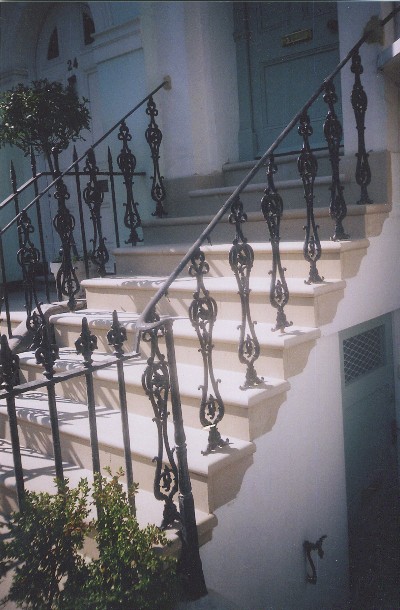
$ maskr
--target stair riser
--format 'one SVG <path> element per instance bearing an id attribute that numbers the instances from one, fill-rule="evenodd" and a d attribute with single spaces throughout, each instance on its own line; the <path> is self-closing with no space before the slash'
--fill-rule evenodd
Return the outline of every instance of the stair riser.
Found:
<path id="1" fill-rule="evenodd" d="M 122 275 L 169 275 L 182 259 L 183 255 L 164 254 L 161 256 L 157 254 L 136 255 L 136 251 L 131 251 L 123 254 L 117 253 L 117 274 Z M 297 253 L 281 253 L 281 261 L 286 270 L 285 277 L 308 277 L 310 265 L 304 258 L 302 251 Z M 342 279 L 342 263 L 339 254 L 322 253 L 321 258 L 318 262 L 318 271 L 325 277 Z M 230 276 L 234 275 L 229 263 L 228 253 L 216 254 L 206 252 L 206 260 L 210 267 L 209 276 L 216 277 Z M 255 252 L 253 266 L 250 273 L 255 276 L 267 276 L 272 267 L 272 258 L 270 253 L 261 252 Z M 186 270 L 180 275 L 184 277 L 187 272 Z"/>
<path id="2" fill-rule="evenodd" d="M 202 214 L 216 214 L 225 203 L 231 194 L 231 192 L 218 194 L 208 194 L 191 196 L 185 211 L 186 216 Z M 301 184 L 296 184 L 295 186 L 279 188 L 279 193 L 282 198 L 285 210 L 291 210 L 305 207 L 304 191 Z M 261 207 L 261 200 L 264 194 L 265 186 L 263 182 L 255 191 L 254 187 L 249 191 L 244 190 L 241 194 L 240 197 L 246 212 L 260 211 Z M 329 208 L 330 196 L 329 186 L 331 182 L 327 181 L 322 184 L 315 184 L 314 189 L 314 208 Z"/>
<path id="3" fill-rule="evenodd" d="M 275 180 L 291 180 L 300 178 L 297 166 L 297 154 L 290 157 L 275 158 L 278 170 L 275 176 Z M 246 166 L 246 168 L 237 167 L 233 164 L 232 168 L 228 165 L 223 168 L 224 182 L 226 186 L 234 186 L 239 184 L 246 177 L 253 165 Z M 321 153 L 315 152 L 318 163 L 318 175 L 330 175 L 331 171 L 331 165 L 329 159 L 326 155 L 326 152 Z M 258 171 L 253 178 L 251 183 L 261 183 L 266 180 L 266 169 L 263 165 Z"/>
<path id="4" fill-rule="evenodd" d="M 289 302 L 285 309 L 288 320 L 299 326 L 309 326 L 314 327 L 330 322 L 340 300 L 343 296 L 343 291 L 339 290 L 334 293 L 323 294 L 317 297 L 313 297 L 291 294 Z M 144 293 L 137 290 L 126 290 L 116 295 L 114 291 L 104 288 L 97 291 L 91 286 L 87 291 L 87 302 L 88 308 L 112 311 L 118 301 L 118 308 L 124 311 L 131 311 L 138 314 L 147 303 L 152 293 L 148 292 L 144 299 Z M 163 315 L 167 315 L 187 317 L 192 298 L 191 292 L 186 291 L 170 290 L 168 300 L 164 298 L 159 304 L 158 312 Z M 215 299 L 218 309 L 218 316 L 220 320 L 241 320 L 240 300 L 237 294 L 227 293 L 222 294 L 210 291 L 210 295 Z M 252 291 L 251 296 L 251 313 L 253 320 L 272 324 L 276 323 L 276 310 L 270 305 L 268 296 Z"/>
<path id="5" fill-rule="evenodd" d="M 173 245 L 177 243 L 191 243 L 195 241 L 211 220 L 211 215 L 203 218 L 197 218 L 190 222 L 180 223 L 178 219 L 176 224 L 158 222 L 152 223 L 148 226 L 144 222 L 144 233 L 146 245 Z M 382 206 L 379 210 L 366 207 L 367 215 L 361 214 L 363 207 L 352 208 L 343 222 L 345 232 L 349 234 L 352 239 L 377 236 L 381 233 L 383 222 L 387 219 L 389 211 Z M 304 238 L 305 213 L 293 213 L 289 215 L 284 212 L 280 229 L 281 241 L 298 241 Z M 260 213 L 250 216 L 248 222 L 244 225 L 243 230 L 250 243 L 257 242 L 264 242 L 269 240 L 268 230 L 265 221 Z M 319 226 L 319 240 L 329 240 L 334 232 L 335 224 L 329 216 L 328 209 L 315 211 L 316 220 Z M 218 224 L 211 235 L 212 244 L 232 243 L 234 236 L 234 227 L 228 223 L 225 216 L 225 221 Z M 378 201 L 385 203 L 384 199 L 379 197 Z"/>
<path id="6" fill-rule="evenodd" d="M 191 480 L 196 509 L 206 512 L 212 512 L 226 501 L 226 491 L 219 492 L 218 487 L 213 485 L 212 477 L 207 477 L 191 472 Z M 33 424 L 24 420 L 19 420 L 19 435 L 21 445 L 47 456 L 54 456 L 53 451 L 51 431 L 48 427 Z M 66 434 L 61 431 L 60 436 L 62 455 L 63 459 L 82 468 L 92 470 L 92 454 L 89 442 L 72 435 Z M 132 464 L 134 481 L 138 483 L 141 489 L 152 492 L 153 488 L 155 472 L 155 464 L 144 457 L 132 454 Z M 101 468 L 109 467 L 114 474 L 120 468 L 126 470 L 123 450 L 99 445 L 99 451 Z M 5 416 L 0 413 L 0 428 L 4 430 L 4 438 L 9 441 L 8 426 L 5 425 Z M 236 478 L 236 469 L 242 467 L 238 464 L 232 464 L 223 472 Z M 154 435 L 148 442 L 154 446 L 154 456 L 157 456 L 157 439 L 156 426 L 154 426 Z M 130 430 L 132 446 L 134 445 L 134 430 Z M 68 470 L 64 474 L 68 478 Z M 205 433 L 205 447 L 207 438 Z"/>
<path id="7" fill-rule="evenodd" d="M 260 345 L 260 355 L 256 362 L 256 370 L 265 377 L 282 378 L 286 379 L 299 373 L 307 360 L 308 354 L 314 343 L 310 342 L 306 344 L 294 345 L 287 349 L 277 349 L 264 345 Z M 216 369 L 225 369 L 245 374 L 246 366 L 239 361 L 238 352 L 239 330 L 237 330 L 237 343 L 221 341 L 214 337 L 213 364 Z M 199 343 L 194 330 L 191 338 L 180 336 L 176 331 L 174 335 L 176 356 L 178 362 L 189 362 L 195 365 L 202 366 L 203 361 L 199 348 Z M 56 324 L 55 329 L 57 344 L 61 347 L 73 345 L 78 338 L 82 327 Z M 98 328 L 90 330 L 98 337 L 98 350 L 112 354 L 112 347 L 108 344 L 106 336 L 108 330 Z M 150 357 L 150 344 L 142 340 L 140 349 L 144 357 Z M 128 332 L 128 337 L 125 350 L 131 349 L 134 342 L 134 333 Z M 256 325 L 255 330 L 258 338 L 261 337 Z M 161 348 L 164 354 L 165 348 Z"/>
<path id="8" fill-rule="evenodd" d="M 269 412 L 271 397 L 251 408 L 242 407 L 231 403 L 225 399 L 221 389 L 222 399 L 224 400 L 225 414 L 220 426 L 221 434 L 234 438 L 240 438 L 244 440 L 253 440 L 266 432 L 269 427 L 269 422 L 265 423 L 266 429 L 263 425 L 255 424 L 258 420 L 258 412 Z M 204 380 L 199 369 L 199 378 L 193 380 L 193 390 L 197 394 L 190 396 L 181 393 L 183 420 L 185 425 L 197 429 L 202 429 L 199 417 L 199 412 L 201 400 L 201 393 L 198 387 Z M 120 404 L 117 380 L 94 379 L 94 385 L 96 406 L 118 409 Z M 153 418 L 154 414 L 151 404 L 142 387 L 126 383 L 128 411 L 141 416 Z M 57 385 L 57 395 L 67 398 L 77 402 L 86 402 L 86 387 L 83 381 L 75 380 Z M 23 377 L 30 381 L 42 377 L 37 367 L 24 364 L 21 369 Z M 286 397 L 284 387 L 279 395 L 278 401 L 281 405 Z M 207 435 L 205 431 L 204 436 L 204 450 L 207 443 Z"/>

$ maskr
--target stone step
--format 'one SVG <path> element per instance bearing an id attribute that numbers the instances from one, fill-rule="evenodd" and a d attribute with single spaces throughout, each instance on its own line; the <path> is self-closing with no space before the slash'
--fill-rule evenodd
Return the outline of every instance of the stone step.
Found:
<path id="1" fill-rule="evenodd" d="M 188 462 L 196 508 L 206 513 L 212 513 L 219 507 L 234 498 L 240 487 L 244 471 L 250 466 L 256 446 L 252 443 L 233 438 L 229 438 L 229 445 L 220 450 L 206 455 L 202 454 L 207 444 L 207 432 L 185 426 L 188 455 Z M 69 398 L 59 397 L 57 403 L 61 445 L 63 459 L 69 463 L 91 471 L 92 465 L 88 413 L 87 405 Z M 52 456 L 52 439 L 46 394 L 32 391 L 16 399 L 17 413 L 21 445 L 47 456 Z M 157 429 L 149 409 L 148 417 L 130 413 L 128 415 L 131 445 L 133 476 L 141 489 L 149 492 L 153 490 L 155 470 L 154 457 L 158 455 L 158 440 Z M 113 473 L 125 465 L 120 413 L 111 407 L 97 406 L 96 415 L 101 467 L 109 466 Z M 7 408 L 4 400 L 0 402 L 1 437 L 9 441 Z M 168 435 L 171 448 L 174 448 L 174 433 L 173 424 L 168 422 Z"/>
<path id="2" fill-rule="evenodd" d="M 221 380 L 218 387 L 225 409 L 225 415 L 219 426 L 221 433 L 228 437 L 233 437 L 246 440 L 253 440 L 271 429 L 274 424 L 279 408 L 286 399 L 286 393 L 290 386 L 289 382 L 279 378 L 273 378 L 265 372 L 258 370 L 259 375 L 264 375 L 265 381 L 258 388 L 241 391 L 240 387 L 244 381 L 244 374 L 215 368 L 215 378 Z M 199 410 L 201 402 L 201 385 L 204 381 L 203 367 L 178 363 L 178 372 L 184 424 L 203 433 L 203 451 L 207 442 L 207 436 L 202 429 L 199 417 Z M 131 413 L 146 417 L 154 417 L 151 404 L 142 386 L 142 376 L 148 362 L 143 359 L 127 362 L 124 367 L 128 409 Z M 104 407 L 118 409 L 119 402 L 118 379 L 114 366 L 94 372 L 94 385 L 97 405 Z M 84 379 L 80 378 L 58 384 L 57 391 L 63 397 L 79 402 L 86 402 L 86 388 Z M 33 351 L 20 355 L 20 364 L 24 381 L 32 381 L 43 378 L 43 368 L 37 364 Z M 72 348 L 64 348 L 60 350 L 61 359 L 55 364 L 59 371 L 73 370 L 80 365 L 81 360 Z M 94 358 L 100 362 L 107 356 L 96 352 Z"/>
<path id="3" fill-rule="evenodd" d="M 113 251 L 116 261 L 118 274 L 127 276 L 132 275 L 169 275 L 175 269 L 191 246 L 191 244 L 175 244 L 170 246 L 148 246 L 133 248 L 120 248 Z M 355 276 L 358 271 L 360 263 L 367 250 L 369 243 L 367 239 L 340 241 L 321 241 L 321 248 L 322 254 L 317 266 L 321 276 L 343 279 Z M 281 242 L 280 247 L 281 264 L 286 268 L 285 277 L 308 277 L 310 265 L 304 258 L 302 241 L 295 242 Z M 231 276 L 233 273 L 229 263 L 229 253 L 233 244 L 222 244 L 210 245 L 206 244 L 201 247 L 210 268 L 209 275 L 214 277 Z M 270 242 L 258 243 L 251 244 L 254 252 L 254 262 L 250 273 L 256 276 L 267 275 L 272 266 L 272 248 Z M 187 268 L 180 274 L 184 277 L 187 273 Z"/>
<path id="4" fill-rule="evenodd" d="M 196 189 L 189 192 L 188 202 L 185 208 L 185 215 L 209 214 L 215 214 L 219 210 L 234 191 L 235 186 L 225 186 L 205 189 Z M 277 190 L 281 196 L 284 204 L 284 209 L 288 210 L 301 208 L 305 203 L 303 185 L 301 179 L 277 180 L 275 184 Z M 258 211 L 260 208 L 260 203 L 266 187 L 266 182 L 248 184 L 240 194 L 240 198 L 246 211 Z M 328 207 L 330 199 L 330 190 L 331 180 L 330 176 L 323 176 L 315 178 L 314 189 L 314 208 Z M 348 178 L 343 173 L 340 177 L 342 184 L 346 184 L 348 190 L 351 189 Z M 350 197 L 354 198 L 353 193 Z"/>
<path id="5" fill-rule="evenodd" d="M 198 216 L 189 216 L 186 212 L 180 216 L 169 216 L 165 218 L 148 220 L 142 223 L 146 245 L 169 244 L 181 243 L 183 239 L 188 242 L 193 243 L 207 227 L 214 217 L 210 214 L 206 215 L 201 209 Z M 358 239 L 372 237 L 380 234 L 383 223 L 388 217 L 391 207 L 381 198 L 382 203 L 366 205 L 347 205 L 347 215 L 343 222 L 345 232 L 349 234 L 352 239 Z M 281 244 L 285 241 L 298 241 L 303 238 L 306 221 L 305 207 L 296 209 L 292 210 L 284 208 L 281 225 Z M 246 210 L 248 218 L 247 223 L 242 226 L 244 234 L 250 243 L 269 241 L 269 235 L 265 220 L 260 210 L 253 212 Z M 228 212 L 214 229 L 211 235 L 212 244 L 231 243 L 235 235 L 235 227 L 228 222 Z M 315 218 L 319 226 L 319 236 L 321 241 L 330 240 L 334 232 L 334 223 L 330 217 L 328 208 L 315 208 Z"/>
<path id="6" fill-rule="evenodd" d="M 138 276 L 134 277 L 121 277 L 86 280 L 82 283 L 86 291 L 88 308 L 100 311 L 113 311 L 117 302 L 119 310 L 137 313 L 143 311 L 149 300 L 163 284 L 165 278 L 150 276 Z M 299 326 L 317 327 L 331 322 L 344 292 L 346 284 L 344 280 L 331 280 L 318 284 L 306 285 L 303 279 L 289 277 L 287 281 L 290 297 L 286 310 L 288 320 Z M 241 320 L 241 310 L 237 284 L 234 277 L 212 278 L 204 277 L 204 286 L 217 303 L 219 319 L 234 320 Z M 188 309 L 193 299 L 193 294 L 196 290 L 196 281 L 189 277 L 179 278 L 170 286 L 167 298 L 162 299 L 158 305 L 158 310 L 160 314 L 182 317 L 188 317 Z M 250 280 L 251 293 L 250 297 L 252 317 L 259 322 L 274 324 L 276 320 L 276 312 L 269 302 L 270 278 L 253 276 Z"/>
<path id="7" fill-rule="evenodd" d="M 242 181 L 257 162 L 253 160 L 239 162 L 227 163 L 222 167 L 222 171 L 224 179 L 224 183 L 227 187 L 231 185 L 236 186 Z M 295 179 L 299 177 L 297 162 L 299 152 L 295 154 L 287 154 L 274 157 L 277 168 L 276 178 L 280 180 L 286 180 Z M 331 172 L 331 166 L 327 150 L 313 151 L 318 163 L 318 175 L 330 176 Z M 252 181 L 261 183 L 266 180 L 266 167 L 262 166 L 255 175 Z M 341 156 L 342 166 L 345 157 Z"/>
<path id="8" fill-rule="evenodd" d="M 21 455 L 24 473 L 24 482 L 26 491 L 37 492 L 56 493 L 55 479 L 56 475 L 54 462 L 50 454 L 46 454 L 31 447 L 21 446 Z M 18 509 L 12 450 L 11 444 L 7 438 L 3 437 L 0 443 L 2 458 L 2 466 L 0 474 L 0 512 L 4 515 L 9 515 L 14 511 Z M 135 497 L 137 519 L 140 526 L 144 527 L 149 524 L 159 525 L 162 521 L 163 503 L 156 500 L 153 493 L 139 488 Z M 64 477 L 68 479 L 70 488 L 76 487 L 82 478 L 86 478 L 91 485 L 93 479 L 92 470 L 84 468 L 76 463 L 63 460 Z M 211 539 L 213 529 L 218 522 L 214 515 L 204 512 L 196 508 L 196 521 L 198 529 L 200 544 L 204 544 Z M 177 528 L 173 527 L 165 531 L 167 538 L 171 543 L 171 552 L 177 553 L 181 546 Z M 85 550 L 90 555 L 93 548 L 90 544 Z M 4 420 L 1 406 L 0 419 Z M 31 411 L 31 418 L 35 417 L 35 411 Z M 3 428 L 3 421 L 0 422 Z"/>
<path id="9" fill-rule="evenodd" d="M 274 332 L 271 324 L 256 323 L 255 330 L 260 346 L 260 355 L 256 363 L 256 369 L 274 378 L 288 378 L 299 373 L 306 363 L 308 355 L 320 333 L 319 329 L 303 327 L 288 327 L 285 332 Z M 112 323 L 112 314 L 108 312 L 100 313 L 89 309 L 78 312 L 53 316 L 49 319 L 54 325 L 58 345 L 64 347 L 73 345 L 81 333 L 83 316 L 87 318 L 90 330 L 98 339 L 98 347 L 101 351 L 112 353 L 113 348 L 108 344 L 107 335 Z M 213 363 L 215 367 L 245 374 L 246 367 L 238 360 L 238 346 L 240 330 L 236 321 L 216 320 L 213 331 Z M 202 358 L 199 348 L 199 342 L 195 331 L 189 320 L 183 318 L 174 320 L 174 338 L 177 361 L 181 363 L 189 362 L 198 366 L 202 366 Z M 118 319 L 127 332 L 127 349 L 131 349 L 134 344 L 134 338 L 136 330 L 136 315 L 125 312 L 119 312 Z M 142 340 L 141 352 L 146 358 L 150 356 L 150 344 Z"/>

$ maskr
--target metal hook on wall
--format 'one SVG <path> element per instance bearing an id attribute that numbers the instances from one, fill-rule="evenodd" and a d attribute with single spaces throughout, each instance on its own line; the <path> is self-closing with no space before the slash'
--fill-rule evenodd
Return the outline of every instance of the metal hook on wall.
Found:
<path id="1" fill-rule="evenodd" d="M 307 572 L 307 582 L 315 585 L 317 582 L 317 574 L 314 562 L 311 555 L 311 551 L 318 551 L 318 556 L 322 559 L 324 555 L 324 550 L 323 552 L 322 546 L 324 539 L 327 538 L 327 535 L 323 535 L 314 543 L 309 542 L 308 540 L 304 541 L 303 545 L 306 555 L 308 561 L 311 567 L 312 573 L 310 576 Z"/>

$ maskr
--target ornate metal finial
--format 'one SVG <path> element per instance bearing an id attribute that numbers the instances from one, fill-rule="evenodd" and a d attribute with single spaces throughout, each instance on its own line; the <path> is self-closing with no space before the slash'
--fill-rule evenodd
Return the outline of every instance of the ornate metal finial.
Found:
<path id="1" fill-rule="evenodd" d="M 121 356 L 123 353 L 123 344 L 127 338 L 126 328 L 121 325 L 118 319 L 117 311 L 114 309 L 112 317 L 112 325 L 110 330 L 108 331 L 107 336 L 108 343 L 114 347 L 115 352 L 117 356 Z"/>
<path id="2" fill-rule="evenodd" d="M 93 353 L 97 348 L 97 337 L 93 334 L 90 331 L 87 318 L 85 316 L 82 320 L 82 331 L 79 337 L 75 342 L 76 352 L 82 355 L 84 359 L 84 365 L 89 368 L 93 361 L 92 357 Z"/>
<path id="3" fill-rule="evenodd" d="M 311 556 L 311 551 L 317 551 L 318 555 L 321 559 L 324 557 L 324 552 L 322 548 L 323 541 L 327 538 L 327 535 L 324 535 L 314 543 L 307 540 L 303 542 L 303 547 L 305 551 L 307 559 L 310 565 L 312 571 L 311 575 L 307 574 L 307 582 L 315 585 L 317 582 L 317 574 L 315 565 L 313 560 Z"/>
<path id="4" fill-rule="evenodd" d="M 59 350 L 53 338 L 54 330 L 46 323 L 42 328 L 42 332 L 41 343 L 35 351 L 36 362 L 43 365 L 45 369 L 44 375 L 49 379 L 53 377 L 55 372 L 54 367 L 55 362 L 59 357 Z"/>

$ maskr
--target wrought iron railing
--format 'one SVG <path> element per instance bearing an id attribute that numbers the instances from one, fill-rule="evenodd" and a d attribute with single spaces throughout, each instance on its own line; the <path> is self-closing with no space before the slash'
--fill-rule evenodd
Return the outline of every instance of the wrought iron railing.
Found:
<path id="1" fill-rule="evenodd" d="M 54 388 L 60 380 L 79 376 L 86 376 L 94 471 L 98 470 L 95 409 L 91 381 L 93 373 L 98 367 L 114 365 L 118 369 L 122 420 L 128 476 L 133 477 L 130 468 L 129 428 L 126 419 L 126 397 L 122 375 L 124 359 L 135 359 L 142 341 L 150 342 L 150 355 L 142 379 L 142 385 L 152 405 L 159 443 L 159 452 L 156 458 L 154 489 L 156 498 L 164 502 L 164 528 L 178 519 L 181 524 L 182 551 L 181 564 L 194 597 L 199 597 L 206 592 L 198 548 L 198 541 L 193 498 L 189 473 L 173 335 L 173 319 L 169 316 L 160 316 L 156 309 L 173 283 L 187 266 L 196 286 L 188 315 L 199 341 L 203 365 L 199 414 L 201 424 L 209 429 L 208 444 L 203 454 L 216 451 L 230 442 L 220 434 L 219 426 L 224 416 L 225 407 L 213 366 L 213 336 L 217 315 L 217 304 L 207 288 L 208 264 L 202 247 L 226 213 L 235 230 L 229 261 L 238 286 L 241 309 L 241 319 L 238 352 L 239 361 L 247 368 L 242 390 L 258 386 L 264 381 L 255 371 L 260 347 L 250 309 L 250 278 L 254 260 L 254 252 L 243 231 L 247 218 L 240 195 L 261 167 L 266 169 L 266 187 L 261 202 L 261 209 L 268 227 L 272 251 L 270 302 L 276 313 L 275 330 L 284 331 L 292 322 L 287 319 L 285 310 L 290 295 L 280 255 L 280 227 L 284 204 L 273 179 L 278 170 L 277 147 L 297 125 L 302 144 L 298 159 L 298 171 L 303 186 L 306 205 L 306 221 L 303 251 L 310 268 L 306 283 L 323 282 L 317 266 L 322 252 L 313 206 L 314 187 L 318 166 L 311 142 L 312 130 L 308 114 L 310 108 L 321 94 L 327 106 L 327 116 L 323 126 L 332 172 L 330 188 L 330 216 L 335 226 L 331 239 L 340 240 L 349 238 L 343 226 L 347 211 L 339 170 L 342 128 L 335 110 L 337 99 L 333 79 L 350 62 L 355 78 L 351 100 L 355 115 L 358 138 L 357 164 L 355 178 L 360 190 L 359 205 L 372 203 L 368 194 L 371 175 L 364 137 L 367 100 L 361 81 L 362 68 L 359 50 L 369 36 L 367 32 L 319 87 L 241 182 L 148 303 L 136 322 L 136 337 L 133 351 L 124 355 L 121 348 L 125 337 L 114 313 L 112 340 L 115 356 L 104 365 L 93 364 L 91 356 L 95 342 L 85 322 L 77 349 L 85 356 L 80 371 L 56 374 L 54 366 L 56 351 L 47 326 L 42 323 L 36 353 L 45 370 L 43 380 L 20 385 L 15 380 L 18 359 L 10 353 L 6 336 L 2 337 L 2 359 L 3 391 L 0 396 L 6 398 L 11 430 L 18 493 L 23 507 L 23 475 L 19 449 L 17 422 L 15 412 L 15 396 L 29 389 L 42 387 L 47 388 L 52 425 L 56 469 L 62 477 Z M 56 167 L 56 178 L 0 232 L 0 236 L 15 222 L 20 223 L 20 249 L 30 265 L 35 259 L 35 250 L 29 242 L 30 229 L 26 214 L 45 192 L 55 187 L 59 215 L 64 214 L 67 197 L 63 179 L 74 168 L 78 182 L 82 174 L 76 170 L 80 161 L 86 156 L 88 182 L 85 197 L 93 218 L 96 241 L 96 259 L 100 268 L 105 266 L 104 238 L 98 222 L 97 206 L 100 198 L 95 160 L 90 152 L 78 158 L 64 173 Z M 133 244 L 137 241 L 137 229 L 140 223 L 130 186 L 136 163 L 128 147 L 129 137 L 123 120 L 118 133 L 123 145 L 118 165 L 127 185 L 126 223 L 130 232 L 128 241 Z M 158 167 L 160 136 L 154 123 L 155 114 L 150 102 L 148 110 L 151 120 L 147 139 L 153 143 L 155 165 L 153 191 L 157 206 L 155 215 L 162 216 L 163 189 Z M 66 261 L 58 283 L 73 308 L 76 283 L 70 261 Z M 70 257 L 73 242 L 70 231 L 71 220 L 64 223 L 65 237 L 60 229 L 63 252 Z M 171 447 L 167 433 L 168 407 L 170 401 L 175 433 L 175 448 Z M 32 301 L 40 312 L 40 305 L 34 290 L 26 279 L 31 302 L 27 301 L 27 312 L 33 325 Z M 15 194 L 6 201 L 15 201 L 22 189 L 15 189 Z M 382 27 L 393 17 L 398 9 L 381 22 Z M 3 270 L 4 260 L 0 242 L 0 261 Z"/>
<path id="2" fill-rule="evenodd" d="M 57 299 L 67 298 L 69 308 L 74 310 L 81 285 L 76 272 L 75 260 L 78 255 L 77 243 L 82 251 L 78 254 L 84 260 L 86 277 L 89 277 L 89 263 L 95 267 L 98 275 L 103 276 L 107 273 L 106 266 L 110 258 L 106 241 L 111 237 L 115 238 L 116 247 L 120 246 L 119 215 L 124 207 L 123 223 L 128 233 L 125 243 L 135 245 L 143 240 L 140 235 L 141 219 L 134 193 L 134 177 L 145 175 L 136 171 L 137 160 L 130 147 L 132 137 L 126 120 L 145 104 L 149 123 L 144 135 L 149 146 L 153 167 L 150 195 L 156 205 L 153 215 L 161 217 L 166 214 L 163 203 L 166 196 L 163 177 L 160 172 L 159 161 L 159 150 L 163 135 L 156 122 L 158 111 L 153 97 L 161 88 L 169 86 L 169 81 L 165 80 L 112 127 L 79 157 L 74 147 L 72 164 L 64 171 L 59 170 L 59 150 L 52 149 L 52 172 L 37 172 L 35 156 L 31 155 L 32 178 L 18 189 L 16 173 L 12 162 L 10 173 L 13 193 L 0 204 L 0 213 L 5 212 L 14 203 L 15 216 L 0 229 L 0 272 L 2 277 L 3 295 L 9 336 L 12 335 L 10 315 L 8 272 L 4 254 L 3 236 L 16 224 L 19 246 L 17 258 L 23 277 L 28 328 L 43 318 L 35 279 L 40 266 L 44 275 L 46 301 L 51 302 L 47 269 L 48 265 L 43 230 L 41 202 L 44 195 L 53 189 L 57 207 L 53 220 L 53 225 L 59 237 L 61 263 L 56 277 Z M 107 153 L 107 171 L 99 171 L 94 150 L 113 133 L 117 133 L 121 148 L 115 163 L 109 145 Z M 102 221 L 104 191 L 108 189 L 109 180 L 114 234 L 105 236 Z M 69 204 L 72 187 L 66 183 L 69 178 L 75 182 L 75 193 L 79 223 L 72 213 Z M 34 187 L 34 198 L 21 209 L 19 202 L 22 196 L 26 197 L 27 189 Z M 122 178 L 124 192 L 116 193 L 116 178 Z M 43 178 L 50 178 L 50 183 L 39 191 L 39 181 Z M 34 245 L 35 223 L 38 231 L 39 247 Z M 33 205 L 36 211 L 36 223 L 29 215 Z M 118 205 L 117 198 L 125 199 L 123 206 Z M 91 225 L 90 246 L 88 241 L 89 221 Z M 89 219 L 85 218 L 85 209 L 89 214 Z M 34 308 L 37 314 L 33 319 Z"/>

